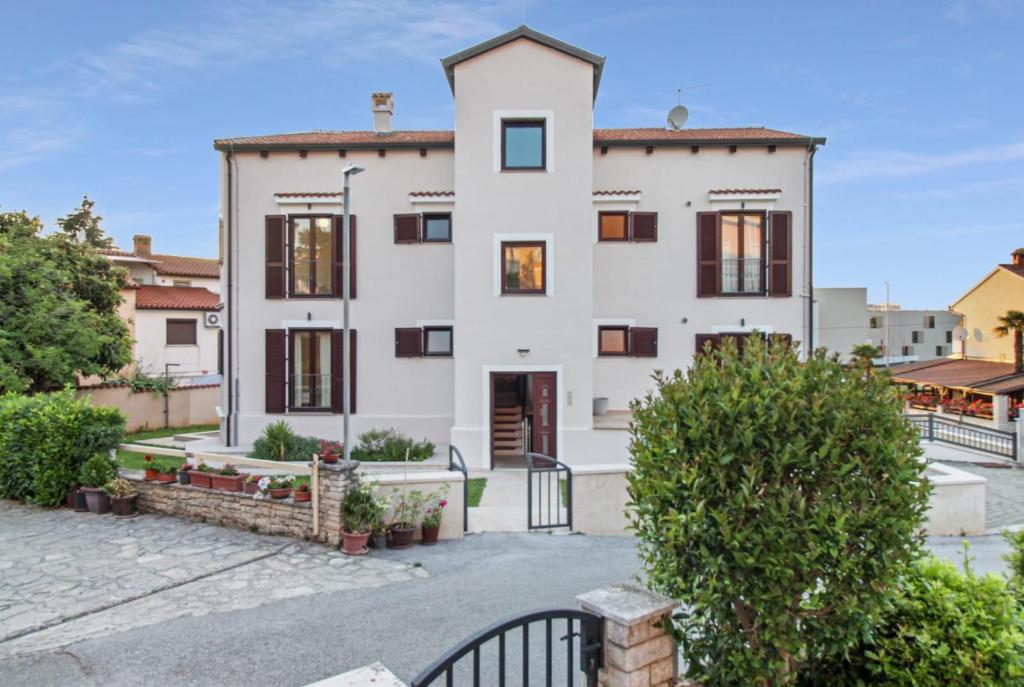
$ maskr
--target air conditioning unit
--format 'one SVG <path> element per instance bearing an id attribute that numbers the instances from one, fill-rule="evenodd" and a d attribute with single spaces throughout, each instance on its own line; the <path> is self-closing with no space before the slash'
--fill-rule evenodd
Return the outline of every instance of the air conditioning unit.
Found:
<path id="1" fill-rule="evenodd" d="M 219 328 L 221 325 L 221 313 L 211 311 L 204 314 L 204 325 L 209 328 Z"/>

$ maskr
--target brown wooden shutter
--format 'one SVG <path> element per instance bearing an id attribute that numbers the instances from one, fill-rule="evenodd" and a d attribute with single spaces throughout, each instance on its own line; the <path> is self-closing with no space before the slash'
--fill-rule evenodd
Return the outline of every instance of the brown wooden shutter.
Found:
<path id="1" fill-rule="evenodd" d="M 403 243 L 418 243 L 421 239 L 422 217 L 418 214 L 394 214 L 394 241 L 396 244 Z"/>
<path id="2" fill-rule="evenodd" d="M 657 357 L 658 343 L 658 332 L 657 328 L 638 327 L 630 327 L 629 332 L 629 349 L 630 355 L 637 357 Z"/>
<path id="3" fill-rule="evenodd" d="M 265 413 L 284 413 L 286 408 L 286 356 L 285 329 L 267 329 L 265 333 Z"/>
<path id="4" fill-rule="evenodd" d="M 720 345 L 720 335 L 714 334 L 697 334 L 695 342 L 695 355 L 699 355 L 704 353 L 704 348 L 706 343 L 710 342 L 712 350 L 717 350 Z"/>
<path id="5" fill-rule="evenodd" d="M 395 328 L 395 357 L 421 357 L 423 354 L 423 333 L 421 328 Z"/>
<path id="6" fill-rule="evenodd" d="M 343 330 L 331 330 L 331 409 L 333 413 L 343 413 L 343 357 L 344 353 L 343 338 Z M 353 329 L 350 333 L 350 350 L 349 355 L 351 380 L 350 391 L 350 413 L 356 414 L 357 382 L 357 357 L 356 353 L 357 331 Z"/>
<path id="7" fill-rule="evenodd" d="M 343 215 L 335 215 L 332 227 L 332 244 L 334 248 L 333 263 L 333 274 L 334 296 L 341 298 L 344 294 L 342 289 L 343 279 L 343 252 L 342 248 L 343 226 Z M 356 246 L 356 215 L 350 215 L 350 298 L 356 298 L 356 273 L 357 257 Z"/>
<path id="8" fill-rule="evenodd" d="M 720 289 L 721 248 L 720 233 L 720 215 L 715 212 L 702 212 L 697 214 L 697 297 L 709 297 L 718 296 Z"/>
<path id="9" fill-rule="evenodd" d="M 791 284 L 792 280 L 792 213 L 787 211 L 770 212 L 769 279 L 770 283 L 769 296 L 790 296 L 792 292 Z"/>
<path id="10" fill-rule="evenodd" d="M 649 242 L 653 242 L 657 241 L 657 234 L 658 214 L 655 212 L 633 212 L 630 217 L 631 227 L 631 239 L 634 241 Z"/>
<path id="11" fill-rule="evenodd" d="M 265 220 L 265 254 L 266 258 L 265 281 L 265 298 L 270 299 L 280 299 L 285 297 L 286 218 L 282 215 L 266 215 Z"/>

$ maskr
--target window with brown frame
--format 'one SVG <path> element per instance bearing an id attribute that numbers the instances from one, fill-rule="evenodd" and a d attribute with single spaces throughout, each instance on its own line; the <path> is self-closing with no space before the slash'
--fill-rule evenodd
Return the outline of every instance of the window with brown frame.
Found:
<path id="1" fill-rule="evenodd" d="M 603 325 L 598 327 L 598 357 L 657 357 L 658 332 L 657 328 L 645 327 L 636 327 L 621 325 Z"/>
<path id="2" fill-rule="evenodd" d="M 425 327 L 403 328 L 395 328 L 395 357 L 451 357 L 453 353 L 453 326 L 427 326 Z"/>
<path id="3" fill-rule="evenodd" d="M 289 363 L 290 392 L 289 397 L 289 409 L 293 411 L 331 411 L 332 375 L 331 330 L 290 330 L 289 335 L 290 348 Z"/>
<path id="4" fill-rule="evenodd" d="M 333 281 L 334 272 L 333 219 L 331 215 L 323 216 L 294 216 L 290 218 L 290 261 L 291 287 L 290 292 L 292 296 L 328 296 L 334 294 Z"/>
<path id="5" fill-rule="evenodd" d="M 721 213 L 721 294 L 763 294 L 765 289 L 764 285 L 765 217 L 763 213 Z"/>
<path id="6" fill-rule="evenodd" d="M 542 295 L 546 293 L 546 243 L 542 241 L 510 241 L 501 243 L 501 293 L 508 295 Z"/>
<path id="7" fill-rule="evenodd" d="M 453 354 L 453 327 L 449 326 L 428 326 L 423 328 L 423 355 L 426 357 L 451 357 Z"/>
<path id="8" fill-rule="evenodd" d="M 725 296 L 733 297 L 750 296 L 792 297 L 792 213 L 788 211 L 757 212 L 729 211 L 725 212 L 697 212 L 697 296 L 702 298 Z"/>
<path id="9" fill-rule="evenodd" d="M 608 211 L 598 213 L 599 226 L 598 240 L 602 242 L 652 242 L 657 241 L 657 212 Z"/>
<path id="10" fill-rule="evenodd" d="M 450 243 L 452 239 L 452 213 L 427 213 L 423 214 L 411 213 L 394 215 L 394 240 L 395 244 L 406 243 Z"/>
<path id="11" fill-rule="evenodd" d="M 542 171 L 546 169 L 546 119 L 528 119 L 526 120 L 503 120 L 501 124 L 501 169 L 509 171 L 521 170 L 526 171 Z"/>
<path id="12" fill-rule="evenodd" d="M 197 345 L 197 319 L 168 319 L 166 322 L 166 345 Z"/>

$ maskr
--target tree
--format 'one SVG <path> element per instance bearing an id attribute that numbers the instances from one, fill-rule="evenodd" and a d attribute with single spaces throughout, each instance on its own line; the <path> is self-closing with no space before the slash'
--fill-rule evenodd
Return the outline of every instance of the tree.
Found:
<path id="1" fill-rule="evenodd" d="M 996 317 L 1000 324 L 992 330 L 999 337 L 1005 337 L 1012 334 L 1013 338 L 1014 356 L 1014 372 L 1019 373 L 1024 372 L 1024 346 L 1022 346 L 1022 336 L 1024 336 L 1024 312 L 1013 310 L 1008 310 L 1005 315 Z"/>
<path id="2" fill-rule="evenodd" d="M 768 348 L 758 336 L 750 338 L 741 357 L 732 339 L 726 339 L 720 350 L 700 354 L 688 371 L 655 375 L 657 389 L 633 404 L 631 449 L 634 470 L 628 475 L 632 514 L 649 585 L 682 603 L 674 628 L 688 663 L 688 677 L 707 687 L 792 685 L 802 667 L 843 652 L 870 631 L 907 562 L 917 558 L 929 486 L 922 478 L 917 433 L 902 416 L 898 398 L 885 375 L 853 375 L 822 349 L 802 363 L 791 346 L 778 340 Z"/>
<path id="3" fill-rule="evenodd" d="M 43 236 L 40 220 L 23 212 L 0 213 L 0 391 L 32 392 L 53 390 L 76 382 L 78 375 L 111 375 L 132 361 L 132 340 L 127 325 L 119 318 L 120 291 L 127 274 L 97 252 L 85 232 L 77 239 L 64 231 Z"/>
<path id="4" fill-rule="evenodd" d="M 94 215 L 92 211 L 96 203 L 84 195 L 81 206 L 65 217 L 58 218 L 57 223 L 61 231 L 72 241 L 87 244 L 96 248 L 108 249 L 113 247 L 113 239 L 105 235 L 104 229 L 100 226 L 101 216 Z"/>
<path id="5" fill-rule="evenodd" d="M 873 361 L 882 355 L 881 349 L 869 343 L 855 345 L 851 351 L 851 363 L 866 370 L 870 370 L 873 366 Z"/>

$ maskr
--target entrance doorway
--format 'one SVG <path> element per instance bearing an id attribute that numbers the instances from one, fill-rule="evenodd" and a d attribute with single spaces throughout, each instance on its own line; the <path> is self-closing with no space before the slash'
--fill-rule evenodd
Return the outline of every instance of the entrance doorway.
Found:
<path id="1" fill-rule="evenodd" d="M 491 400 L 490 442 L 491 468 L 508 467 L 525 468 L 527 451 L 557 458 L 557 372 L 492 372 L 490 376 Z"/>

